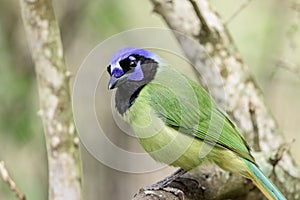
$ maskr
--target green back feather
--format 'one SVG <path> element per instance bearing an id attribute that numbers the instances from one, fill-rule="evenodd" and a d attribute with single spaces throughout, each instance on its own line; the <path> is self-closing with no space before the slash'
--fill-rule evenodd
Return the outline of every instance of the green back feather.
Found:
<path id="1" fill-rule="evenodd" d="M 212 98 L 201 86 L 185 76 L 171 68 L 165 66 L 161 66 L 155 77 L 155 79 L 146 85 L 141 92 L 138 98 L 139 100 L 147 103 L 161 120 L 168 126 L 182 133 L 199 139 L 209 144 L 215 144 L 219 147 L 225 148 L 234 152 L 243 158 L 253 162 L 255 162 L 249 151 L 249 148 L 245 142 L 239 131 L 226 114 L 217 107 Z"/>

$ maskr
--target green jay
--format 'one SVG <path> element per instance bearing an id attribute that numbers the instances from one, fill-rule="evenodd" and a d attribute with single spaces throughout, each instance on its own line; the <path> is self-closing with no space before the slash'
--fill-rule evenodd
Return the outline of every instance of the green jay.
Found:
<path id="1" fill-rule="evenodd" d="M 253 182 L 268 199 L 285 200 L 284 196 L 277 188 L 263 173 L 259 168 L 250 152 L 250 149 L 240 132 L 225 112 L 218 107 L 212 98 L 203 87 L 186 76 L 176 70 L 156 54 L 148 50 L 139 48 L 127 47 L 118 51 L 113 55 L 107 68 L 110 78 L 108 88 L 112 89 L 116 88 L 115 101 L 117 111 L 125 121 L 129 123 L 143 148 L 149 153 L 152 158 L 159 162 L 165 163 L 169 165 L 182 168 L 175 174 L 178 176 L 203 164 L 209 162 L 213 162 L 225 170 L 242 175 L 242 176 L 252 180 Z M 160 188 L 166 186 L 172 179 L 168 179 L 158 183 Z"/>

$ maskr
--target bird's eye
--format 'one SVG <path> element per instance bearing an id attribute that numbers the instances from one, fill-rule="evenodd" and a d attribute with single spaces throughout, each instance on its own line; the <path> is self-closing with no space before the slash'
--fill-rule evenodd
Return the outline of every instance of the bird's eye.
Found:
<path id="1" fill-rule="evenodd" d="M 119 63 L 121 67 L 125 73 L 129 71 L 133 68 L 137 66 L 137 61 L 136 57 L 132 56 L 130 56 L 120 61 Z"/>
<path id="2" fill-rule="evenodd" d="M 130 56 L 127 58 L 131 61 L 129 63 L 130 67 L 136 67 L 137 61 L 135 57 L 134 56 Z"/>
<path id="3" fill-rule="evenodd" d="M 111 77 L 111 66 L 110 64 L 107 68 L 107 71 Z"/>

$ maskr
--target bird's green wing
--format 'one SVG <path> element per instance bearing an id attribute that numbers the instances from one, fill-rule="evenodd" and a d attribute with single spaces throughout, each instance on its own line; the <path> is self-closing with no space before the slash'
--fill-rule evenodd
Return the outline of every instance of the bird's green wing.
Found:
<path id="1" fill-rule="evenodd" d="M 167 68 L 158 73 L 158 74 L 154 80 L 145 86 L 142 96 L 147 99 L 148 103 L 157 114 L 164 122 L 168 126 L 173 128 L 180 132 L 202 140 L 207 143 L 223 147 L 232 151 L 244 158 L 250 161 L 254 162 L 253 158 L 249 152 L 249 148 L 243 138 L 240 134 L 239 131 L 226 114 L 217 107 L 212 98 L 201 86 L 180 73 Z"/>

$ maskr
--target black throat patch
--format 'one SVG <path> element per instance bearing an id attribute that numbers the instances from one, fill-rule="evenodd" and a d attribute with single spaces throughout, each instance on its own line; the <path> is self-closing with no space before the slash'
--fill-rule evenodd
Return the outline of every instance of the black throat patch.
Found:
<path id="1" fill-rule="evenodd" d="M 138 96 L 140 92 L 149 82 L 153 80 L 157 70 L 158 64 L 157 62 L 151 59 L 144 58 L 142 62 L 142 69 L 144 77 L 141 81 L 134 81 L 128 80 L 117 88 L 115 99 L 117 111 L 122 115 L 132 106 Z"/>

